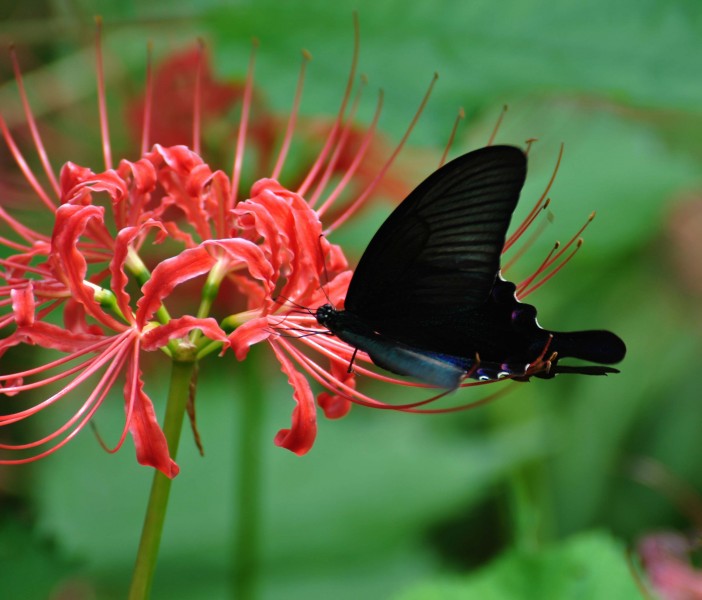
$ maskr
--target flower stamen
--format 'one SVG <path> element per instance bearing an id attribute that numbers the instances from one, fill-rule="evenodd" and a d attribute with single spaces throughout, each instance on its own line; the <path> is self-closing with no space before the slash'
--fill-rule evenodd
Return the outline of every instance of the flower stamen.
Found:
<path id="1" fill-rule="evenodd" d="M 533 222 L 537 214 L 545 208 L 547 202 L 550 202 L 547 197 L 550 190 L 554 182 L 560 166 L 564 148 L 563 144 L 561 144 L 556 163 L 551 176 L 546 187 L 532 209 L 519 226 L 507 239 L 503 248 L 503 253 L 510 249 L 514 244 L 525 232 Z"/>
<path id="2" fill-rule="evenodd" d="M 145 85 L 144 104 L 142 123 L 141 153 L 142 157 L 148 151 L 150 144 L 150 139 L 151 123 L 154 89 L 152 62 L 153 58 L 153 45 L 150 40 L 147 44 L 146 75 Z"/>
<path id="3" fill-rule="evenodd" d="M 504 118 L 508 110 L 508 105 L 504 104 L 502 108 L 498 117 L 495 125 L 486 145 L 488 146 L 492 146 L 495 140 Z"/>
<path id="4" fill-rule="evenodd" d="M 29 104 L 25 88 L 14 45 L 10 45 L 10 51 L 11 61 L 13 66 L 14 74 L 24 111 L 34 144 L 38 154 L 45 173 L 50 182 L 53 189 L 57 196 L 59 196 L 59 186 L 37 127 L 35 119 Z"/>
<path id="5" fill-rule="evenodd" d="M 342 100 L 337 116 L 330 130 L 324 145 L 317 158 L 296 193 L 303 197 L 308 191 L 322 166 L 326 160 L 328 153 L 336 142 L 338 131 L 341 126 L 348 102 L 350 98 L 356 75 L 360 45 L 360 28 L 357 15 L 355 12 L 353 16 L 354 30 L 354 43 L 352 60 L 350 70 Z"/>
<path id="6" fill-rule="evenodd" d="M 299 107 L 301 101 L 307 65 L 312 58 L 311 53 L 304 49 L 302 51 L 302 61 L 299 74 L 293 103 L 279 154 L 271 175 L 272 179 L 278 180 L 279 178 L 291 144 L 295 127 L 299 113 Z"/>
<path id="7" fill-rule="evenodd" d="M 326 211 L 338 198 L 351 180 L 363 160 L 366 156 L 371 143 L 374 138 L 379 118 L 382 110 L 384 94 L 380 89 L 375 112 L 372 121 L 365 134 L 351 164 L 349 165 L 340 181 L 322 205 L 317 211 L 318 215 L 322 217 Z M 349 217 L 360 205 L 354 202 L 345 210 L 350 211 Z"/>
<path id="8" fill-rule="evenodd" d="M 258 46 L 258 39 L 252 40 L 252 48 L 250 56 L 242 104 L 240 120 L 231 179 L 230 204 L 230 208 L 236 205 L 237 201 L 238 190 L 240 182 L 244 155 L 245 144 L 252 98 L 255 61 L 255 57 Z"/>
<path id="9" fill-rule="evenodd" d="M 438 73 L 434 73 L 434 75 L 421 102 L 403 136 L 393 152 L 371 182 L 368 185 L 364 191 L 360 193 L 358 197 L 324 232 L 327 235 L 336 229 L 350 217 L 368 198 L 386 174 L 405 145 L 411 133 L 419 119 L 430 97 L 435 84 L 438 79 Z"/>
<path id="10" fill-rule="evenodd" d="M 95 19 L 96 23 L 96 34 L 95 38 L 96 56 L 97 87 L 98 95 L 99 116 L 102 144 L 105 167 L 108 170 L 112 168 L 112 162 L 110 138 L 106 102 L 106 97 L 104 75 L 104 69 L 102 51 L 102 17 L 98 15 Z"/>
<path id="11" fill-rule="evenodd" d="M 453 143 L 460 123 L 465 119 L 465 111 L 463 107 L 460 107 L 457 115 L 454 121 L 448 140 L 441 158 L 439 163 L 439 167 L 443 166 L 447 159 L 448 154 Z"/>

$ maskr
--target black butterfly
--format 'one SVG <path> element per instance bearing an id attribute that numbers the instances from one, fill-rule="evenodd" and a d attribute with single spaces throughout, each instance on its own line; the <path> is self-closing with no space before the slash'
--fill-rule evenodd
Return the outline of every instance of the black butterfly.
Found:
<path id="1" fill-rule="evenodd" d="M 526 154 L 514 146 L 490 146 L 466 154 L 441 167 L 420 184 L 390 215 L 371 240 L 358 265 L 349 286 L 343 312 L 327 304 L 315 310 L 316 321 L 354 348 L 365 351 L 376 365 L 394 373 L 411 376 L 423 382 L 449 389 L 456 388 L 465 376 L 481 379 L 551 377 L 558 373 L 607 374 L 618 370 L 600 366 L 561 366 L 557 362 L 566 356 L 610 365 L 623 359 L 626 349 L 622 339 L 608 331 L 553 332 L 541 328 L 536 319 L 536 308 L 515 299 L 515 285 L 500 277 L 500 258 L 510 220 L 526 177 Z"/>

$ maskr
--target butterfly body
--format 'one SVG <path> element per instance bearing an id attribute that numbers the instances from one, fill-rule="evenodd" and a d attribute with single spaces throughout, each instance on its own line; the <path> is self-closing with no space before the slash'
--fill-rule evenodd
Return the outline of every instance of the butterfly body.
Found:
<path id="1" fill-rule="evenodd" d="M 396 374 L 412 376 L 428 384 L 449 389 L 457 387 L 465 376 L 481 379 L 551 377 L 559 372 L 603 374 L 617 370 L 597 365 L 562 367 L 556 363 L 566 356 L 604 364 L 617 363 L 625 354 L 624 342 L 608 331 L 554 332 L 542 328 L 537 322 L 535 307 L 517 300 L 514 284 L 501 278 L 499 261 L 507 230 L 526 175 L 526 157 L 521 150 L 508 146 L 492 146 L 463 155 L 434 172 L 395 209 L 372 239 L 360 261 L 349 286 L 343 312 L 326 304 L 315 311 L 318 322 L 349 345 L 368 353 L 375 364 Z"/>

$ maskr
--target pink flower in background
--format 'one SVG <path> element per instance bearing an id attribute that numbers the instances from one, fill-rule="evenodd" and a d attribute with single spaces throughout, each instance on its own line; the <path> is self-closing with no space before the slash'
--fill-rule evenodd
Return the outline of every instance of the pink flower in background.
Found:
<path id="1" fill-rule="evenodd" d="M 651 585 L 658 596 L 663 600 L 694 600 L 702 597 L 702 571 L 696 568 L 691 560 L 691 554 L 699 548 L 699 540 L 694 540 L 677 532 L 667 531 L 649 533 L 638 542 L 638 552 Z"/>

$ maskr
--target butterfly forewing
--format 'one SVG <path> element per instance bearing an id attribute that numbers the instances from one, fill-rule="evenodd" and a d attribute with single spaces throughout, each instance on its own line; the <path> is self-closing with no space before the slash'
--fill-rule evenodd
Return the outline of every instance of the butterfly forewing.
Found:
<path id="1" fill-rule="evenodd" d="M 392 213 L 374 236 L 359 263 L 347 293 L 345 308 L 377 327 L 391 321 L 417 322 L 445 309 L 451 306 L 459 306 L 464 310 L 481 305 L 489 295 L 499 269 L 499 259 L 510 220 L 526 176 L 526 157 L 520 149 L 509 146 L 491 146 L 466 154 L 448 163 L 426 179 Z"/>

